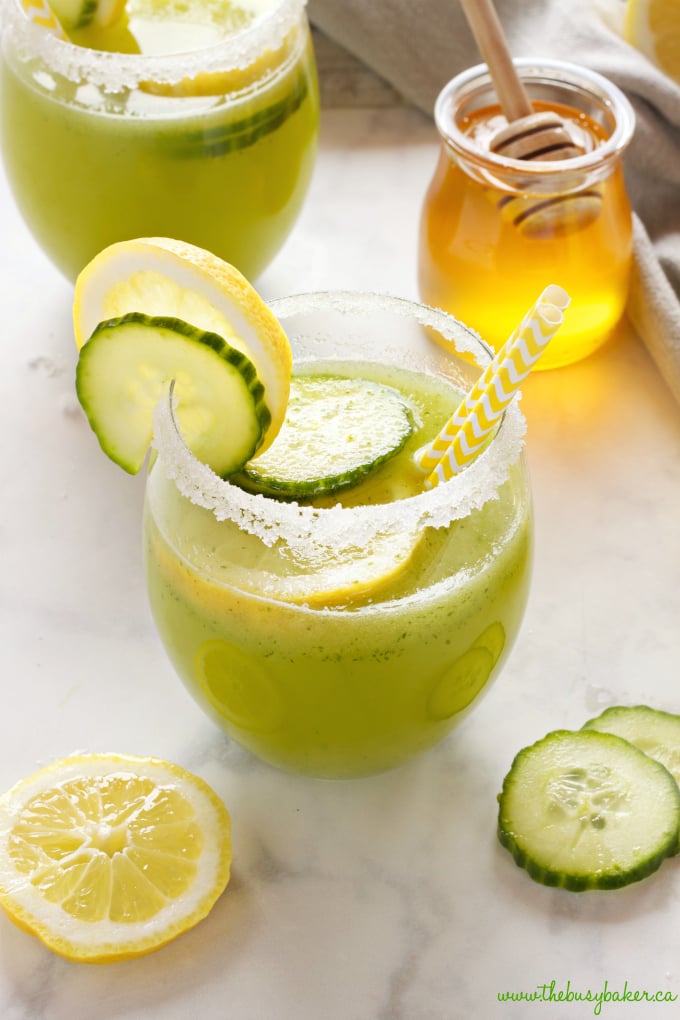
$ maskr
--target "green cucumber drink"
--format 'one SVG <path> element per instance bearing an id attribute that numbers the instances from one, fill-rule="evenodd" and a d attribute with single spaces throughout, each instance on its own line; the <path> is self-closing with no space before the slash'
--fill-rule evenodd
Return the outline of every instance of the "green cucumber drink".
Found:
<path id="1" fill-rule="evenodd" d="M 160 234 L 178 237 L 215 252 L 252 278 L 262 271 L 284 242 L 301 208 L 312 172 L 317 138 L 319 106 L 315 67 L 303 0 L 193 0 L 184 4 L 151 0 L 129 0 L 121 18 L 107 29 L 73 29 L 65 42 L 27 19 L 18 0 L 0 0 L 3 24 L 0 93 L 0 120 L 3 159 L 16 202 L 34 237 L 54 263 L 72 280 L 97 252 L 116 240 Z"/>
<path id="2" fill-rule="evenodd" d="M 328 778 L 362 776 L 395 767 L 440 741 L 466 715 L 501 668 L 517 635 L 527 598 L 531 556 L 531 501 L 522 451 L 524 423 L 517 406 L 511 406 L 490 445 L 464 473 L 429 492 L 413 462 L 414 451 L 434 437 L 490 356 L 484 344 L 451 317 L 409 302 L 367 295 L 327 294 L 288 299 L 271 305 L 292 342 L 298 391 L 313 404 L 317 392 L 331 386 L 367 387 L 364 414 L 356 413 L 356 431 L 372 434 L 384 427 L 376 407 L 383 399 L 396 438 L 390 456 L 377 457 L 371 472 L 346 472 L 338 491 L 294 499 L 246 491 L 258 472 L 224 482 L 198 462 L 185 447 L 167 400 L 156 411 L 156 456 L 148 476 L 145 515 L 146 568 L 152 612 L 172 663 L 195 699 L 235 740 L 266 761 L 285 769 Z M 304 460 L 331 466 L 343 456 L 332 421 L 317 415 L 307 437 L 301 425 L 290 445 L 307 444 Z M 407 406 L 410 425 L 405 439 L 396 407 Z"/>

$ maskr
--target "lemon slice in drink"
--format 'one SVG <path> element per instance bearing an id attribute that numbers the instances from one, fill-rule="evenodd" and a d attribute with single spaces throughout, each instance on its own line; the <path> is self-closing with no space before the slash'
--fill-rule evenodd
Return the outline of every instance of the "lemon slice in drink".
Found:
<path id="1" fill-rule="evenodd" d="M 313 547 L 266 547 L 248 535 L 243 535 L 234 560 L 225 565 L 225 581 L 238 589 L 280 601 L 317 608 L 344 605 L 379 596 L 399 577 L 409 564 L 420 541 L 420 534 L 408 531 L 374 535 L 366 545 L 336 549 Z"/>
<path id="2" fill-rule="evenodd" d="M 241 462 L 270 445 L 282 425 L 288 400 L 292 360 L 289 342 L 281 326 L 257 292 L 234 267 L 202 249 L 173 239 L 155 238 L 119 242 L 103 250 L 83 269 L 76 282 L 73 307 L 74 334 L 80 352 L 79 369 L 79 395 L 85 365 L 97 363 L 88 342 L 95 334 L 98 352 L 103 350 L 102 324 L 137 316 L 139 341 L 137 356 L 128 329 L 115 333 L 128 342 L 120 345 L 120 359 L 100 362 L 115 368 L 115 373 L 98 368 L 87 397 L 86 411 L 105 449 L 112 446 L 94 423 L 104 406 L 109 423 L 112 415 L 139 423 L 139 441 L 149 446 L 153 408 L 164 388 L 175 377 L 180 417 L 190 436 L 208 433 L 226 413 L 233 413 L 234 435 L 241 433 L 243 403 L 231 407 L 229 386 L 222 387 L 219 378 L 229 381 L 223 361 L 212 359 L 212 369 L 205 359 L 207 348 L 225 346 L 231 368 L 241 372 L 245 386 L 254 398 L 250 408 L 253 428 L 260 424 L 260 435 L 251 449 L 243 448 Z M 163 335 L 174 334 L 176 356 L 168 344 L 145 344 L 155 319 L 179 321 L 180 327 Z M 219 474 L 226 464 L 233 471 L 239 467 L 237 452 L 227 450 L 232 438 L 229 428 L 220 430 L 221 461 L 212 465 Z M 131 471 L 138 470 L 141 460 L 135 442 L 115 460 Z M 183 396 L 193 402 L 192 422 L 182 410 Z M 213 368 L 219 368 L 222 374 L 214 379 Z M 185 334 L 185 343 L 178 342 L 178 334 Z M 256 388 L 251 378 L 253 369 L 257 379 Z M 204 406 L 194 397 L 203 394 Z"/>
<path id="3" fill-rule="evenodd" d="M 680 3 L 676 0 L 628 0 L 624 24 L 624 37 L 671 78 L 680 84 Z"/>
<path id="4" fill-rule="evenodd" d="M 222 96 L 240 92 L 260 81 L 270 72 L 283 64 L 286 56 L 292 50 L 295 36 L 291 33 L 277 50 L 268 50 L 244 68 L 237 67 L 226 71 L 201 72 L 191 77 L 185 77 L 175 83 L 156 82 L 149 80 L 140 83 L 140 89 L 145 92 L 161 96 L 191 97 Z"/>
<path id="5" fill-rule="evenodd" d="M 230 816 L 219 798 L 203 780 L 174 764 L 157 759 L 113 754 L 89 754 L 63 758 L 18 783 L 0 799 L 0 903 L 13 922 L 34 935 L 56 953 L 74 961 L 102 963 L 139 956 L 154 951 L 195 925 L 208 914 L 228 883 L 231 859 Z"/>
<path id="6" fill-rule="evenodd" d="M 128 0 L 130 25 L 142 53 L 166 53 L 201 49 L 233 39 L 275 10 L 276 0 L 213 0 L 207 5 L 204 0 L 186 0 L 168 7 L 167 0 Z M 299 33 L 295 27 L 280 38 L 274 38 L 272 47 L 264 49 L 255 59 L 243 65 L 212 71 L 202 71 L 173 83 L 148 80 L 139 85 L 143 91 L 163 96 L 191 97 L 234 94 L 243 91 L 284 65 L 298 43 Z"/>
<path id="7" fill-rule="evenodd" d="M 383 595 L 390 586 L 398 581 L 411 562 L 421 543 L 422 534 L 411 530 L 376 534 L 366 544 L 336 548 L 308 544 L 291 546 L 281 541 L 270 547 L 231 521 L 217 521 L 208 510 L 201 512 L 194 508 L 182 520 L 183 531 L 178 556 L 156 532 L 150 535 L 152 555 L 172 588 L 204 614 L 214 614 L 216 618 L 233 611 L 241 593 L 248 593 L 265 599 L 318 608 L 357 604 Z"/>

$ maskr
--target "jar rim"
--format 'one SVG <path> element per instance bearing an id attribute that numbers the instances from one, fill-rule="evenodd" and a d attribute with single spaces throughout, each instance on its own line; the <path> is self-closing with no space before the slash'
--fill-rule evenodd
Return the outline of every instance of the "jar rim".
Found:
<path id="1" fill-rule="evenodd" d="M 77 45 L 32 21 L 19 0 L 0 0 L 0 24 L 5 34 L 30 55 L 42 59 L 49 70 L 71 80 L 84 79 L 110 91 L 138 86 L 140 82 L 174 83 L 197 75 L 242 70 L 252 65 L 265 50 L 276 51 L 281 48 L 288 34 L 298 25 L 305 14 L 307 0 L 281 0 L 248 25 L 220 41 L 202 49 L 166 54 L 126 54 L 91 49 Z"/>
<path id="2" fill-rule="evenodd" d="M 548 83 L 573 87 L 588 95 L 610 111 L 614 119 L 614 129 L 607 139 L 591 151 L 570 159 L 530 161 L 515 159 L 487 150 L 482 150 L 459 128 L 454 116 L 452 100 L 455 96 L 473 94 L 474 89 L 489 86 L 495 92 L 490 72 L 486 64 L 475 65 L 461 72 L 448 82 L 440 92 L 435 103 L 434 114 L 435 123 L 442 140 L 456 153 L 478 165 L 491 165 L 512 173 L 519 171 L 527 178 L 594 169 L 618 159 L 631 140 L 635 125 L 635 115 L 632 105 L 622 91 L 606 77 L 588 68 L 571 62 L 554 59 L 516 58 L 513 62 L 525 87 L 534 83 Z"/>

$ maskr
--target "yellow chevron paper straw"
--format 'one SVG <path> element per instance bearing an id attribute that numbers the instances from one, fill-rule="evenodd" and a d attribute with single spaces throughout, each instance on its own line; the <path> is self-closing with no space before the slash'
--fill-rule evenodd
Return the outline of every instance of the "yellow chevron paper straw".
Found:
<path id="1" fill-rule="evenodd" d="M 416 454 L 416 465 L 425 472 L 430 472 L 425 484 L 429 489 L 449 479 L 465 467 L 476 457 L 485 441 L 524 380 L 563 321 L 563 312 L 571 300 L 562 288 L 552 285 L 544 291 L 506 343 L 501 349 L 434 440 Z"/>
<path id="2" fill-rule="evenodd" d="M 31 21 L 40 26 L 50 31 L 66 42 L 68 37 L 46 0 L 22 0 L 22 5 L 24 10 Z"/>
<path id="3" fill-rule="evenodd" d="M 570 299 L 567 292 L 553 284 L 545 289 L 506 342 L 486 367 L 439 434 L 430 444 L 417 452 L 415 456 L 415 464 L 426 473 L 431 472 L 450 448 L 460 427 L 464 425 L 470 412 L 475 410 L 477 403 L 517 341 L 520 332 L 532 318 L 536 316 L 538 309 L 547 305 L 553 305 L 562 311 L 569 305 Z"/>
<path id="4" fill-rule="evenodd" d="M 417 452 L 415 456 L 415 464 L 425 473 L 431 473 L 448 450 L 460 428 L 464 426 L 468 417 L 476 408 L 478 402 L 517 341 L 520 333 L 535 316 L 540 308 L 551 305 L 562 311 L 568 306 L 570 300 L 563 288 L 552 285 L 545 289 L 519 325 L 500 349 L 437 436 L 430 444 Z"/>

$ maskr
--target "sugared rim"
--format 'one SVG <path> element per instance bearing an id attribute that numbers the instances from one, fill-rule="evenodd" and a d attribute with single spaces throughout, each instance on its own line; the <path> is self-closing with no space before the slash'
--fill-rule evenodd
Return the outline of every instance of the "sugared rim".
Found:
<path id="1" fill-rule="evenodd" d="M 491 162 L 495 167 L 513 171 L 521 171 L 524 177 L 538 176 L 588 170 L 618 157 L 631 140 L 635 125 L 635 114 L 632 106 L 622 91 L 603 75 L 574 63 L 560 60 L 522 58 L 513 60 L 523 82 L 550 81 L 567 86 L 572 85 L 579 87 L 609 109 L 615 120 L 615 129 L 605 141 L 590 152 L 573 158 L 557 161 L 542 160 L 534 162 L 512 159 L 494 152 L 482 151 L 459 128 L 452 114 L 452 96 L 470 91 L 471 86 L 493 85 L 487 64 L 479 64 L 469 68 L 454 77 L 440 92 L 435 103 L 434 118 L 441 137 L 454 150 L 472 162 L 482 164 Z"/>
<path id="2" fill-rule="evenodd" d="M 16 46 L 23 46 L 29 54 L 41 58 L 50 70 L 74 81 L 84 80 L 110 91 L 134 87 L 141 82 L 174 83 L 201 73 L 227 72 L 247 68 L 265 51 L 279 49 L 290 31 L 298 25 L 305 12 L 306 0 L 280 0 L 272 10 L 257 18 L 249 25 L 220 42 L 205 49 L 165 55 L 124 54 L 91 50 L 62 39 L 29 19 L 19 0 L 0 0 L 1 24 Z"/>
<path id="3" fill-rule="evenodd" d="M 461 474 L 429 491 L 390 504 L 352 507 L 315 508 L 295 503 L 283 503 L 262 495 L 247 493 L 236 485 L 219 478 L 208 466 L 198 461 L 184 443 L 173 412 L 173 399 L 171 394 L 155 408 L 153 445 L 160 455 L 157 464 L 191 502 L 212 512 L 218 520 L 230 520 L 270 545 L 281 539 L 293 546 L 309 543 L 343 548 L 367 544 L 378 534 L 419 531 L 429 526 L 442 527 L 465 517 L 495 497 L 522 452 L 526 422 L 515 400 L 509 405 L 496 435 L 481 455 Z M 487 365 L 492 353 L 475 333 L 444 312 L 405 299 L 360 292 L 322 292 L 295 296 L 271 302 L 270 307 L 285 328 L 285 319 L 294 314 L 327 309 L 349 313 L 374 312 L 381 309 L 437 330 L 442 337 L 455 343 L 457 350 L 471 354 L 480 367 Z"/>

